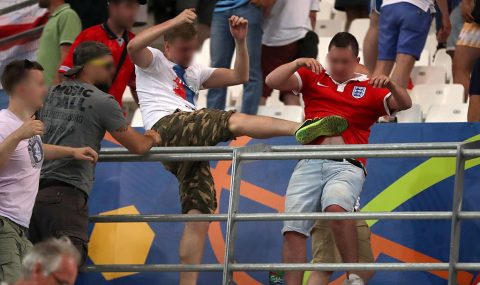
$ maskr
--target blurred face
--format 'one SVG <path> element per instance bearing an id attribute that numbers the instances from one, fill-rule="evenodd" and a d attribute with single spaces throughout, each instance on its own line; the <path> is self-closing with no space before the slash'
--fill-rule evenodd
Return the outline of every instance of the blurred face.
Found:
<path id="1" fill-rule="evenodd" d="M 344 82 L 354 77 L 355 72 L 359 61 L 359 58 L 354 54 L 353 50 L 349 47 L 343 48 L 332 46 L 328 53 L 327 58 L 330 73 L 333 79 L 338 82 Z"/>
<path id="2" fill-rule="evenodd" d="M 177 64 L 185 68 L 189 66 L 193 59 L 195 53 L 197 49 L 198 42 L 196 37 L 191 39 L 187 40 L 179 38 L 174 39 L 170 42 L 165 42 L 165 51 L 168 59 Z"/>
<path id="3" fill-rule="evenodd" d="M 32 110 L 37 110 L 42 107 L 48 91 L 44 78 L 42 71 L 33 69 L 28 71 L 26 76 L 24 80 L 19 83 L 14 89 L 12 93 L 26 104 L 29 105 Z"/>
<path id="4" fill-rule="evenodd" d="M 137 13 L 139 8 L 138 2 L 136 1 L 126 0 L 128 1 L 122 1 L 118 3 L 109 3 L 109 17 L 115 24 L 124 29 L 130 30 L 135 22 Z"/>
<path id="5" fill-rule="evenodd" d="M 101 57 L 94 59 L 88 62 L 83 68 L 82 73 L 85 77 L 85 79 L 89 80 L 93 84 L 100 87 L 107 87 L 111 86 L 112 81 L 115 71 L 116 66 L 112 56 L 110 55 L 106 55 Z"/>
<path id="6" fill-rule="evenodd" d="M 51 0 L 39 0 L 38 3 L 39 3 L 39 7 L 42 8 L 49 8 Z"/>

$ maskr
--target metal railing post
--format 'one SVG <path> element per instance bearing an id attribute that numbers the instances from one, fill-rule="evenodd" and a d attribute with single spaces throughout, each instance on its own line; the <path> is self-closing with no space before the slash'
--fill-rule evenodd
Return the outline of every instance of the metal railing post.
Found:
<path id="1" fill-rule="evenodd" d="M 451 232 L 449 263 L 448 285 L 457 285 L 457 271 L 456 267 L 458 263 L 460 243 L 461 227 L 461 220 L 459 219 L 459 215 L 462 210 L 463 195 L 464 189 L 464 184 L 465 164 L 466 160 L 464 153 L 464 149 L 476 149 L 480 148 L 480 142 L 476 141 L 477 142 L 466 143 L 458 145 L 457 149 L 455 177 L 452 209 Z"/>
<path id="2" fill-rule="evenodd" d="M 223 278 L 222 285 L 227 285 L 232 282 L 233 272 L 230 267 L 234 262 L 235 256 L 234 252 L 236 236 L 237 236 L 237 224 L 235 219 L 238 209 L 240 195 L 240 191 L 242 163 L 240 156 L 241 153 L 250 152 L 267 151 L 271 148 L 262 144 L 233 149 L 230 191 L 228 211 L 227 218 L 226 237 L 224 261 Z"/>

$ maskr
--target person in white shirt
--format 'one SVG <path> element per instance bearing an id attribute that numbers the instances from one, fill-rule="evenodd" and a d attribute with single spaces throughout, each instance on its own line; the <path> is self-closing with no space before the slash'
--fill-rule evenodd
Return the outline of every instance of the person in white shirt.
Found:
<path id="1" fill-rule="evenodd" d="M 379 19 L 378 54 L 377 63 L 375 67 L 374 76 L 381 75 L 389 76 L 392 72 L 391 79 L 401 87 L 406 88 L 410 79 L 410 75 L 416 60 L 418 60 L 424 48 L 435 10 L 434 5 L 436 1 L 442 14 L 442 28 L 439 33 L 439 37 L 446 37 L 450 33 L 451 27 L 447 2 L 446 0 L 384 0 L 381 9 L 381 13 Z"/>
<path id="2" fill-rule="evenodd" d="M 217 88 L 240 84 L 248 81 L 249 65 L 246 37 L 248 22 L 243 18 L 234 15 L 229 19 L 230 31 L 235 40 L 236 52 L 234 69 L 203 67 L 199 65 L 190 65 L 197 46 L 196 34 L 193 24 L 197 16 L 193 10 L 185 10 L 175 18 L 145 30 L 128 43 L 128 53 L 136 66 L 136 83 L 140 106 L 146 129 L 155 129 L 161 136 L 160 146 L 213 146 L 220 142 L 234 139 L 239 136 L 247 135 L 256 138 L 266 138 L 277 136 L 295 135 L 299 142 L 308 143 L 317 137 L 343 131 L 345 120 L 339 117 L 327 117 L 306 122 L 302 124 L 268 117 L 248 115 L 230 111 L 207 109 L 196 110 L 194 100 L 200 88 Z M 217 207 L 215 188 L 208 162 L 192 161 L 194 162 L 163 162 L 164 166 L 179 179 L 182 210 L 183 214 L 213 214 Z M 209 226 L 209 222 L 186 222 L 179 250 L 181 262 L 185 264 L 199 264 L 202 258 L 204 243 Z M 196 284 L 198 272 L 185 272 L 180 274 L 180 285 Z M 152 42 L 163 35 L 165 40 L 165 52 L 149 47 Z"/>
<path id="3" fill-rule="evenodd" d="M 42 106 L 47 93 L 47 89 L 43 74 L 43 68 L 39 63 L 26 60 L 14 60 L 5 66 L 0 82 L 10 98 L 8 109 L 0 110 L 0 249 L 2 260 L 0 264 L 0 282 L 14 283 L 20 278 L 21 260 L 32 246 L 27 237 L 27 233 L 33 209 L 39 186 L 40 173 L 44 160 L 67 159 L 85 160 L 95 164 L 99 156 L 91 147 L 77 148 L 43 144 L 41 137 L 44 133 L 44 125 L 40 120 L 36 120 L 34 115 Z"/>
<path id="4" fill-rule="evenodd" d="M 277 0 L 268 16 L 264 20 L 264 31 L 262 41 L 262 71 L 264 79 L 272 71 L 279 66 L 292 61 L 298 58 L 305 57 L 316 58 L 318 51 L 318 36 L 313 31 L 316 21 L 316 14 L 319 9 L 319 0 L 303 0 L 299 1 Z M 287 105 L 300 105 L 300 101 L 299 96 L 295 95 L 291 92 L 280 92 L 280 100 Z M 272 91 L 264 82 L 262 97 L 260 101 L 260 105 L 265 105 L 267 98 L 271 95 Z"/>

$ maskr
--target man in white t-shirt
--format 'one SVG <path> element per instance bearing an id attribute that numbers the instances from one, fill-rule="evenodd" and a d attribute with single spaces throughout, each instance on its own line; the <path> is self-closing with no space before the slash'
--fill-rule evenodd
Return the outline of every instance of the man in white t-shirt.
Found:
<path id="1" fill-rule="evenodd" d="M 379 19 L 378 52 L 377 63 L 375 67 L 374 76 L 382 74 L 388 76 L 391 74 L 391 79 L 403 88 L 406 88 L 410 79 L 410 74 L 414 66 L 416 60 L 418 60 L 424 48 L 435 10 L 434 5 L 436 1 L 442 14 L 442 28 L 440 34 L 448 36 L 451 28 L 447 0 L 388 0 L 384 0 L 381 9 L 381 13 Z"/>
<path id="2" fill-rule="evenodd" d="M 264 20 L 264 31 L 262 41 L 262 68 L 263 78 L 279 66 L 292 61 L 298 58 L 305 57 L 317 58 L 318 50 L 318 38 L 313 31 L 316 21 L 316 14 L 319 9 L 319 0 L 313 0 L 292 1 L 286 0 L 277 0 L 268 16 Z M 300 105 L 300 101 L 299 97 L 291 92 L 280 92 L 280 100 L 287 105 Z M 272 94 L 272 90 L 264 83 L 262 96 L 260 104 L 265 105 L 267 98 Z"/>
<path id="3" fill-rule="evenodd" d="M 246 45 L 247 21 L 241 17 L 233 16 L 229 19 L 230 30 L 235 41 L 236 51 L 235 65 L 233 69 L 203 67 L 199 65 L 190 65 L 196 49 L 196 33 L 193 26 L 196 16 L 193 10 L 186 10 L 175 18 L 145 30 L 130 41 L 128 48 L 129 54 L 136 66 L 136 83 L 139 102 L 144 122 L 146 128 L 155 130 L 161 135 L 161 146 L 210 146 L 245 135 L 257 138 L 266 138 L 277 136 L 295 135 L 299 142 L 307 143 L 319 136 L 342 132 L 346 121 L 339 117 L 327 117 L 306 122 L 302 124 L 266 117 L 249 115 L 228 111 L 208 109 L 196 110 L 194 101 L 199 88 L 217 88 L 240 84 L 248 81 L 249 67 L 248 53 Z M 164 162 L 165 167 L 179 179 L 182 210 L 183 214 L 210 214 L 215 212 L 217 205 L 214 183 L 208 162 Z M 179 249 L 181 262 L 185 264 L 200 264 L 203 253 L 204 243 L 208 229 L 209 222 L 187 222 Z M 181 273 L 180 285 L 196 284 L 198 273 L 187 272 Z M 147 46 L 162 35 L 165 40 L 165 53 Z"/>
<path id="4" fill-rule="evenodd" d="M 0 110 L 0 254 L 2 258 L 0 265 L 0 282 L 14 283 L 20 278 L 21 259 L 32 246 L 27 237 L 27 231 L 39 185 L 40 171 L 44 160 L 51 160 L 70 157 L 79 160 L 86 160 L 96 164 L 98 154 L 90 148 L 73 148 L 42 144 L 41 136 L 44 131 L 43 122 L 34 119 L 34 113 L 42 107 L 47 91 L 42 71 L 42 66 L 36 62 L 32 62 L 28 60 L 15 60 L 6 66 L 1 77 L 1 83 L 10 98 L 8 109 Z"/>

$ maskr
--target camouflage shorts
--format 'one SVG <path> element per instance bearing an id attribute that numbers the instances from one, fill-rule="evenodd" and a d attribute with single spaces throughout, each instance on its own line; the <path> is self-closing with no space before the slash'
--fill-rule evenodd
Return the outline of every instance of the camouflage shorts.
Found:
<path id="1" fill-rule="evenodd" d="M 202 109 L 197 111 L 191 112 L 178 111 L 159 120 L 152 128 L 160 134 L 161 138 L 161 146 L 169 147 L 176 146 L 214 146 L 220 142 L 224 142 L 235 138 L 228 128 L 228 122 L 234 111 L 225 111 L 209 109 Z M 210 165 L 208 161 L 184 161 L 182 162 L 163 162 L 165 168 L 174 174 L 177 178 L 179 182 L 179 190 L 182 209 L 182 213 L 186 213 L 194 209 L 207 214 L 212 213 L 217 209 L 216 193 L 212 176 L 210 170 Z"/>

